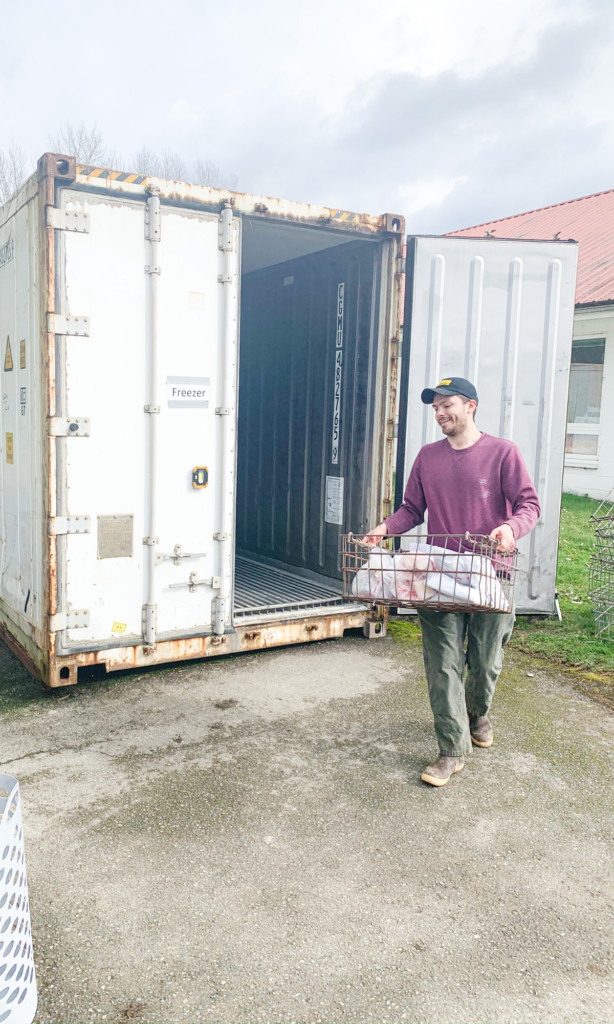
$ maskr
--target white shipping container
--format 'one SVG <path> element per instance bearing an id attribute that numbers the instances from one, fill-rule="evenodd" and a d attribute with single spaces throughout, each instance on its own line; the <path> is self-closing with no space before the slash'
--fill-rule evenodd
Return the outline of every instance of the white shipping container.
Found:
<path id="1" fill-rule="evenodd" d="M 76 165 L 74 158 L 45 153 L 35 174 L 0 212 L 0 331 L 2 396 L 0 442 L 0 634 L 36 676 L 52 687 L 76 682 L 79 667 L 100 664 L 111 670 L 223 654 L 337 636 L 364 623 L 370 609 L 344 602 L 337 559 L 339 534 L 366 531 L 392 510 L 404 219 L 395 215 L 370 216 Z M 531 327 L 505 326 L 498 303 L 478 302 L 465 254 L 454 271 L 456 253 L 482 252 L 483 240 L 445 239 L 448 282 L 458 281 L 444 296 L 445 315 L 437 312 L 442 278 L 432 277 L 433 254 L 417 250 L 406 308 L 411 309 L 411 357 L 404 360 L 403 417 L 397 484 L 404 479 L 425 432 L 416 394 L 442 372 L 474 374 L 492 409 L 509 409 L 509 391 L 525 358 L 525 327 L 530 336 L 532 390 L 526 395 L 540 407 L 533 440 L 517 437 L 526 456 L 539 436 L 548 481 L 544 536 L 531 556 L 539 561 L 538 610 L 552 610 L 559 494 L 558 443 L 562 444 L 576 247 L 550 242 L 563 269 L 548 307 L 558 326 L 541 343 Z M 546 295 L 549 274 L 546 247 L 542 258 L 528 262 L 524 288 Z M 474 312 L 480 306 L 482 344 L 461 365 L 458 338 L 475 334 Z M 516 241 L 505 260 L 541 253 L 540 244 Z M 508 295 L 508 283 L 484 272 L 485 287 Z M 508 432 L 510 419 L 486 412 Z"/>
<path id="2" fill-rule="evenodd" d="M 344 602 L 337 563 L 338 537 L 346 529 L 365 529 L 377 520 L 392 477 L 391 453 L 384 437 L 390 418 L 401 295 L 403 218 L 355 214 L 76 165 L 75 159 L 48 153 L 38 163 L 38 172 L 0 212 L 0 330 L 2 340 L 0 628 L 3 638 L 34 673 L 51 687 L 75 682 L 80 666 L 101 664 L 112 670 L 338 636 L 363 623 L 368 609 Z M 238 385 L 245 399 L 239 412 Z"/>

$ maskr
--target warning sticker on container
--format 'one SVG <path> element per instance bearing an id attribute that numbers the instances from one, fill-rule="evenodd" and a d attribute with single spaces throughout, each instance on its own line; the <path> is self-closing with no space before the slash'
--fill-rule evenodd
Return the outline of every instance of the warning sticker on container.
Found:
<path id="1" fill-rule="evenodd" d="M 112 628 L 112 633 L 123 634 L 126 630 L 128 624 L 118 622 L 114 622 Z"/>
<path id="2" fill-rule="evenodd" d="M 326 476 L 325 511 L 325 522 L 336 525 L 343 526 L 343 521 L 344 478 L 338 477 Z"/>
<path id="3" fill-rule="evenodd" d="M 167 400 L 169 408 L 209 408 L 211 384 L 210 378 L 200 377 L 189 377 L 167 376 Z"/>
<path id="4" fill-rule="evenodd" d="M 11 346 L 10 341 L 10 337 L 7 337 L 6 350 L 5 349 L 4 371 L 13 371 L 13 363 Z"/>

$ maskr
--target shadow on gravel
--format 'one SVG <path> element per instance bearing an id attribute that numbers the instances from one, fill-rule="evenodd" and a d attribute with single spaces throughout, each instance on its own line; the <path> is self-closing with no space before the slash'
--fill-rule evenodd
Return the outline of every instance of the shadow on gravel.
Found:
<path id="1" fill-rule="evenodd" d="M 158 678 L 185 668 L 194 668 L 205 663 L 214 664 L 221 661 L 227 664 L 245 658 L 245 654 L 224 655 L 154 666 L 120 670 L 108 674 L 102 664 L 79 669 L 79 684 L 49 689 L 33 677 L 0 639 L 0 716 L 8 711 L 30 706 L 35 706 L 41 702 L 83 698 L 92 698 L 114 689 L 121 684 L 128 686 L 148 677 Z M 272 652 L 268 649 L 250 652 L 249 658 L 266 657 Z M 347 635 L 362 635 L 362 630 L 348 630 Z M 337 640 L 326 639 L 315 643 L 319 645 L 333 643 Z"/>

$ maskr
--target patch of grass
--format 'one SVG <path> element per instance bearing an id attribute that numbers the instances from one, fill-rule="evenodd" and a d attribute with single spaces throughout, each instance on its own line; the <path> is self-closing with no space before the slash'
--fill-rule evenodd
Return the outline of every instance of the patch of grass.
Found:
<path id="1" fill-rule="evenodd" d="M 593 608 L 588 596 L 588 561 L 594 549 L 594 526 L 588 521 L 600 502 L 581 496 L 564 493 L 562 501 L 557 584 L 563 621 L 533 617 L 519 617 L 511 643 L 512 647 L 559 664 L 607 675 L 614 674 L 614 643 L 596 638 Z"/>
<path id="2" fill-rule="evenodd" d="M 388 631 L 395 641 L 403 645 L 412 645 L 421 644 L 421 630 L 419 620 L 417 616 L 407 617 L 390 619 L 388 625 Z"/>

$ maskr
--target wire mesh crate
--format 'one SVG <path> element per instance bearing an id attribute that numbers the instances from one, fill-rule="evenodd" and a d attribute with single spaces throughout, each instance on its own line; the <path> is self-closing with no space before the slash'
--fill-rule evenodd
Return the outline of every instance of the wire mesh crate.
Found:
<path id="1" fill-rule="evenodd" d="M 609 563 L 598 557 L 592 557 L 589 561 L 589 589 L 591 600 L 593 601 L 596 633 L 606 640 L 614 640 L 614 563 Z"/>
<path id="2" fill-rule="evenodd" d="M 373 546 L 350 533 L 341 537 L 341 565 L 343 573 L 344 598 L 349 601 L 399 607 L 427 608 L 433 610 L 467 612 L 483 611 L 509 613 L 513 608 L 513 593 L 517 570 L 517 550 L 501 553 L 496 542 L 485 536 L 461 535 L 445 535 L 429 536 L 428 543 L 408 535 L 387 535 Z"/>
<path id="3" fill-rule="evenodd" d="M 602 524 L 595 529 L 595 550 L 596 557 L 614 565 L 614 518 L 612 522 Z"/>
<path id="4" fill-rule="evenodd" d="M 610 494 L 600 505 L 591 517 L 591 522 L 595 524 L 595 551 L 588 563 L 589 573 L 589 597 L 593 604 L 596 634 L 603 640 L 614 641 L 614 502 Z"/>
<path id="5" fill-rule="evenodd" d="M 590 521 L 596 524 L 598 528 L 600 524 L 614 524 L 614 501 L 611 494 L 605 499 L 603 500 L 594 513 L 590 516 Z"/>

